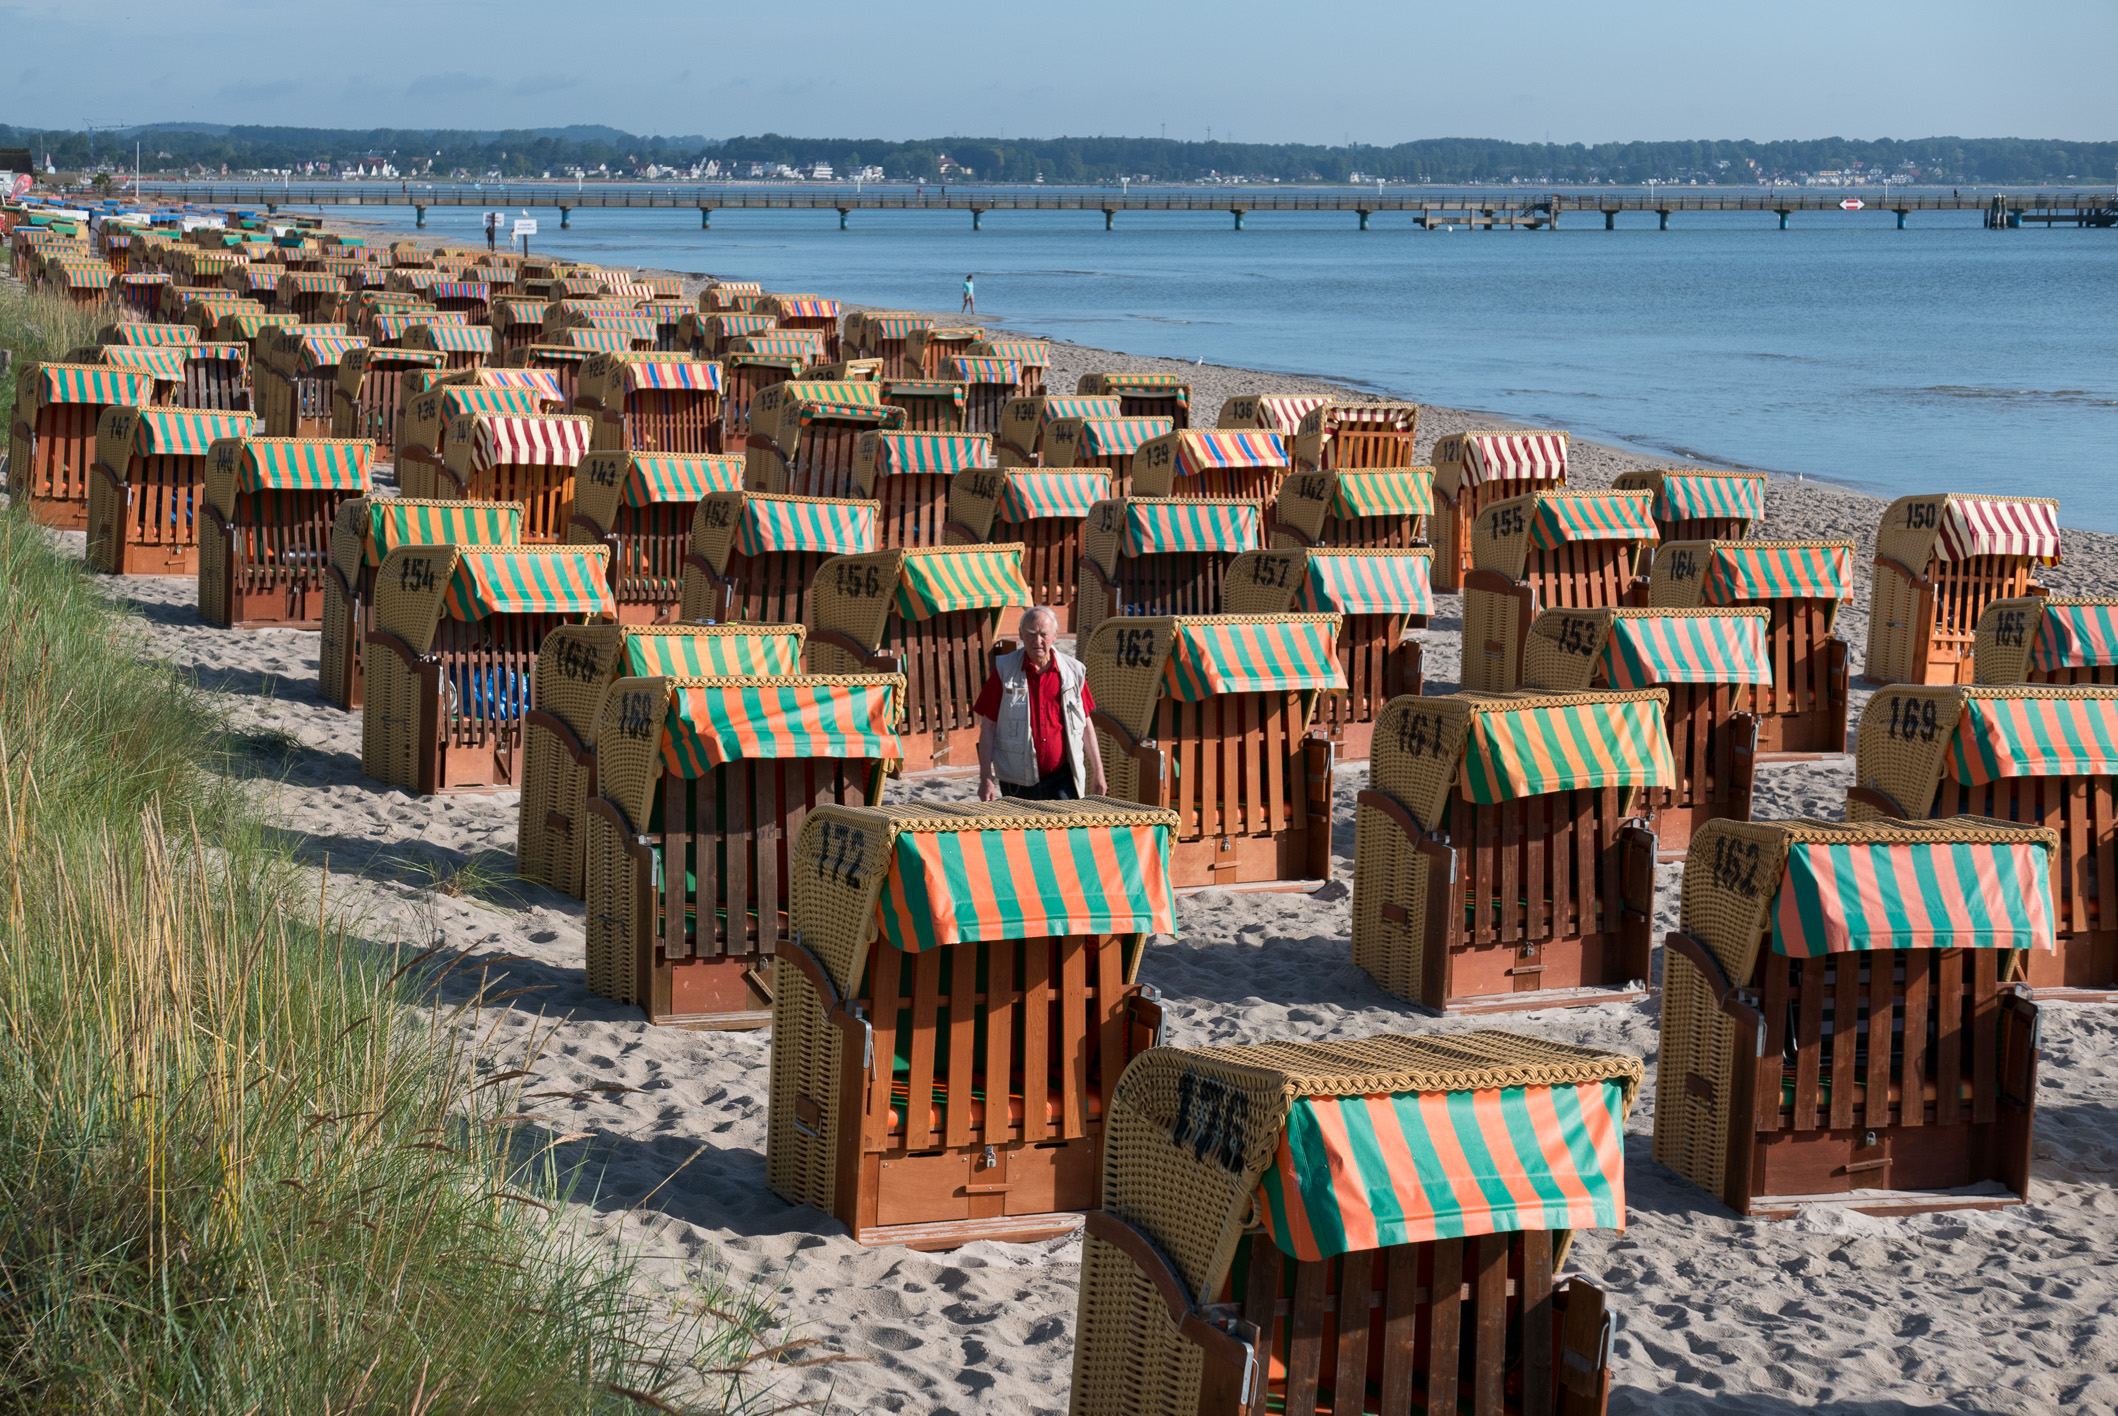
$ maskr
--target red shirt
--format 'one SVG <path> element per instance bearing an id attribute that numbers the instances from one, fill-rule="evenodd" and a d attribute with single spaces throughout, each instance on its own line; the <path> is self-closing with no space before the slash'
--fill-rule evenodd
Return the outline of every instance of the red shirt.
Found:
<path id="1" fill-rule="evenodd" d="M 1053 662 L 1043 670 L 1030 666 L 1025 656 L 1025 673 L 1029 687 L 1031 730 L 1040 776 L 1052 774 L 1065 761 L 1067 748 L 1062 695 L 1062 679 L 1057 667 L 1055 650 Z M 991 672 L 974 706 L 979 715 L 997 722 L 1003 688 L 997 669 Z M 1094 699 L 1085 681 L 1081 689 L 1082 709 L 1085 715 L 1094 713 Z"/>

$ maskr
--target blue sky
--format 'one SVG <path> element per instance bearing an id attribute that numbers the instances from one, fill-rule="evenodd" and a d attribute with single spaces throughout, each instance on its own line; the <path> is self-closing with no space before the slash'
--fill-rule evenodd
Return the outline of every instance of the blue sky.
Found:
<path id="1" fill-rule="evenodd" d="M 783 133 L 858 137 L 1128 135 L 1382 144 L 1435 135 L 1588 142 L 1629 139 L 1986 136 L 2111 139 L 2118 99 L 2080 63 L 2118 53 L 2118 5 L 2109 0 L 2035 0 L 2029 4 L 1848 0 L 1773 4 L 1487 0 L 1477 4 L 1119 3 L 1077 0 L 1073 6 L 816 0 L 795 6 L 645 0 L 0 0 L 0 122 L 52 126 L 180 120 L 317 125 L 493 128 L 598 122 L 641 133 Z"/>

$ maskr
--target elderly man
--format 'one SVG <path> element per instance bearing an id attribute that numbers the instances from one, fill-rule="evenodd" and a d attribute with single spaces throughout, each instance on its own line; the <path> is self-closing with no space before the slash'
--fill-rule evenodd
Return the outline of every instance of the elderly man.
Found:
<path id="1" fill-rule="evenodd" d="M 981 726 L 979 797 L 988 802 L 1001 795 L 1032 800 L 1066 800 L 1106 794 L 1107 786 L 1096 735 L 1089 726 L 1095 703 L 1087 687 L 1085 666 L 1054 647 L 1059 618 L 1051 608 L 1039 606 L 1024 614 L 1019 629 L 1022 648 L 999 657 L 974 707 L 986 721 Z"/>

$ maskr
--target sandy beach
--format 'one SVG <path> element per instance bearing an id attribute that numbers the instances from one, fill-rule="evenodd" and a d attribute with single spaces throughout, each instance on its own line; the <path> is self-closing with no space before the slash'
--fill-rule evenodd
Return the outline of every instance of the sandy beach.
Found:
<path id="1" fill-rule="evenodd" d="M 138 652 L 170 659 L 224 700 L 246 745 L 244 762 L 300 861 L 327 874 L 330 897 L 376 942 L 447 943 L 519 993 L 469 1017 L 496 1072 L 519 1064 L 526 1039 L 554 1019 L 558 1026 L 532 1064 L 542 1126 L 582 1168 L 579 1221 L 642 1257 L 641 1278 L 679 1300 L 704 1265 L 723 1264 L 739 1281 L 773 1289 L 792 1334 L 853 1362 L 785 1370 L 764 1406 L 829 1398 L 832 1410 L 1046 1414 L 1066 1410 L 1079 1251 L 1076 1239 L 1024 1246 L 977 1243 L 944 1255 L 857 1246 L 834 1219 L 782 1202 L 766 1188 L 764 1156 L 770 1034 L 660 1030 L 584 988 L 582 903 L 512 878 L 516 794 L 421 799 L 381 787 L 360 772 L 360 718 L 326 706 L 317 694 L 318 636 L 288 631 L 228 632 L 200 623 L 192 580 L 133 578 L 108 584 L 138 615 Z M 1650 1159 L 1658 1001 L 1467 1020 L 1438 1020 L 1386 994 L 1348 961 L 1354 794 L 1367 783 L 1364 764 L 1338 773 L 1334 884 L 1316 895 L 1206 891 L 1179 901 L 1179 936 L 1150 948 L 1140 974 L 1167 999 L 1173 1043 L 1199 1045 L 1499 1026 L 1645 1058 L 1649 1081 L 1627 1128 L 1629 1228 L 1581 1235 L 1568 1265 L 1609 1289 L 1615 1318 L 1612 1409 L 1618 1412 L 2034 1412 L 2118 1407 L 2118 1196 L 2118 1009 L 2046 1004 L 2032 1201 L 2001 1213 L 1877 1219 L 1825 1208 L 1784 1224 L 1742 1220 Z M 1859 596 L 1838 622 L 1860 674 L 1872 543 L 1882 501 L 1829 483 L 1772 479 L 1762 535 L 1859 541 Z M 1210 425 L 1224 397 L 1244 392 L 1341 392 L 1315 381 L 1054 344 L 1049 387 L 1068 391 L 1088 369 L 1181 370 L 1191 378 L 1195 424 Z M 1761 767 L 1755 814 L 1840 816 L 1851 760 Z M 2107 590 L 2118 577 L 2118 537 L 2068 530 L 2065 559 L 2045 579 L 2064 591 Z M 1426 649 L 1430 694 L 1456 687 L 1461 600 L 1439 595 Z M 1576 440 L 1570 481 L 1595 488 L 1627 468 L 1675 463 Z M 1510 421 L 1472 410 L 1422 408 L 1421 455 L 1440 434 Z M 1659 868 L 1655 938 L 1676 926 L 1681 864 Z M 968 777 L 893 783 L 898 797 L 967 797 Z"/>

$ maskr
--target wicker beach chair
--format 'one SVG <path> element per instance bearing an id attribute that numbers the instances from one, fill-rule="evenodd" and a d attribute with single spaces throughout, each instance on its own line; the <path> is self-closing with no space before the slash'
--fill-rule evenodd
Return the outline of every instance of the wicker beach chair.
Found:
<path id="1" fill-rule="evenodd" d="M 1613 479 L 1613 491 L 1648 491 L 1652 496 L 1652 513 L 1661 541 L 1745 540 L 1764 519 L 1766 480 L 1765 474 L 1687 469 L 1660 469 L 1624 471 Z"/>
<path id="2" fill-rule="evenodd" d="M 105 573 L 193 576 L 198 572 L 199 539 L 204 529 L 206 467 L 210 448 L 222 438 L 247 438 L 257 430 L 249 413 L 223 413 L 181 409 L 112 406 L 100 417 L 88 495 L 86 563 Z"/>
<path id="3" fill-rule="evenodd" d="M 597 738 L 599 767 L 596 794 L 587 801 L 588 986 L 603 996 L 641 1007 L 651 1024 L 719 1030 L 758 1028 L 775 1021 L 774 960 L 792 948 L 802 926 L 789 909 L 804 863 L 798 843 L 806 821 L 819 810 L 871 806 L 879 796 L 886 763 L 896 750 L 902 679 L 879 676 L 661 677 L 620 679 L 604 697 Z"/>
<path id="4" fill-rule="evenodd" d="M 1671 785 L 1674 775 L 1664 725 L 1669 693 L 1656 689 L 1625 693 L 1463 693 L 1392 701 L 1377 724 L 1368 787 L 1357 796 L 1352 959 L 1390 993 L 1444 1013 L 1469 1013 L 1587 1005 L 1636 999 L 1648 990 L 1656 837 L 1640 820 L 1644 795 Z"/>
<path id="5" fill-rule="evenodd" d="M 109 263 L 100 257 L 72 257 L 60 256 L 47 262 L 45 286 L 51 295 L 79 308 L 100 309 L 108 303 L 110 290 L 116 279 L 116 273 Z"/>
<path id="6" fill-rule="evenodd" d="M 424 292 L 428 300 L 441 312 L 464 314 L 475 328 L 488 328 L 494 288 L 485 280 L 458 279 L 434 281 Z M 490 341 L 486 352 L 491 353 Z"/>
<path id="7" fill-rule="evenodd" d="M 818 569 L 808 608 L 810 668 L 827 673 L 898 671 L 906 677 L 905 770 L 973 766 L 981 722 L 973 708 L 995 654 L 1006 648 L 997 631 L 1004 613 L 1032 603 L 1020 573 L 1020 544 L 882 549 L 828 559 Z"/>
<path id="8" fill-rule="evenodd" d="M 962 384 L 965 389 L 963 426 L 966 431 L 990 435 L 999 434 L 1007 402 L 1027 392 L 1023 364 L 1017 359 L 959 353 L 943 359 L 937 377 Z"/>
<path id="9" fill-rule="evenodd" d="M 1976 623 L 1975 680 L 1982 684 L 2046 683 L 2059 684 L 2118 684 L 2118 600 L 2039 595 L 1992 602 Z"/>
<path id="10" fill-rule="evenodd" d="M 339 360 L 333 402 L 333 436 L 344 439 L 362 439 L 375 442 L 379 453 L 394 464 L 397 416 L 405 403 L 409 384 L 416 388 L 415 375 L 444 368 L 445 356 L 432 351 L 383 346 L 376 343 L 372 342 L 366 347 L 346 350 Z M 371 330 L 388 317 L 372 317 L 368 323 Z"/>
<path id="11" fill-rule="evenodd" d="M 840 1218 L 858 1242 L 944 1250 L 979 1238 L 1024 1243 L 1067 1233 L 1095 1203 L 1110 1099 L 1126 1063 L 1161 1039 L 1161 1007 L 1135 979 L 1148 937 L 1175 931 L 1167 870 L 1171 814 L 1095 798 L 1087 801 L 813 809 L 794 847 L 792 939 L 776 954 L 766 1179 L 777 1194 Z"/>
<path id="12" fill-rule="evenodd" d="M 875 502 L 724 491 L 702 497 L 692 520 L 690 547 L 683 564 L 679 618 L 685 621 L 740 621 L 756 623 L 808 623 L 811 596 L 824 562 L 835 556 L 875 551 L 879 507 Z"/>
<path id="13" fill-rule="evenodd" d="M 1291 446 L 1304 417 L 1330 400 L 1321 395 L 1265 394 L 1243 394 L 1225 398 L 1216 420 L 1215 428 L 1227 430 L 1261 430 L 1280 434 Z"/>
<path id="14" fill-rule="evenodd" d="M 1346 687 L 1321 696 L 1311 721 L 1332 743 L 1340 763 L 1367 759 L 1376 719 L 1391 698 L 1424 693 L 1423 643 L 1416 631 L 1425 628 L 1432 613 L 1430 550 L 1420 550 L 1284 549 L 1247 552 L 1231 562 L 1224 579 L 1224 602 L 1230 614 L 1328 613 L 1341 616 L 1336 654 Z"/>
<path id="15" fill-rule="evenodd" d="M 519 544 L 522 510 L 519 504 L 357 497 L 341 503 L 334 522 L 324 580 L 322 624 L 319 651 L 319 692 L 326 702 L 348 712 L 361 709 L 364 697 L 363 648 L 373 620 L 376 575 L 381 565 L 398 546 L 486 545 L 507 546 Z"/>
<path id="16" fill-rule="evenodd" d="M 1544 611 L 1532 625 L 1525 658 L 1525 688 L 1547 692 L 1665 688 L 1670 698 L 1665 724 L 1674 774 L 1670 786 L 1645 792 L 1638 806 L 1657 836 L 1662 861 L 1682 859 L 1697 828 L 1709 819 L 1750 820 L 1755 778 L 1759 717 L 1748 709 L 1752 695 L 1770 686 L 1769 610 L 1758 608 L 1663 610 L 1633 608 Z"/>
<path id="17" fill-rule="evenodd" d="M 938 322 L 931 317 L 907 312 L 866 312 L 849 317 L 844 345 L 845 357 L 861 357 L 881 361 L 880 376 L 885 379 L 916 379 L 922 376 L 921 366 L 910 356 L 908 345 L 913 333 L 934 329 Z M 834 359 L 842 356 L 834 351 L 824 357 Z"/>
<path id="18" fill-rule="evenodd" d="M 2039 589 L 2037 567 L 2061 559 L 2057 500 L 1951 494 L 1900 498 L 1885 509 L 1877 536 L 1874 589 L 1863 675 L 1876 683 L 1961 683 L 1971 681 L 1976 624 L 1990 603 L 2024 597 Z"/>
<path id="19" fill-rule="evenodd" d="M 117 275 L 107 295 L 114 318 L 128 322 L 154 322 L 160 319 L 163 306 L 163 291 L 172 284 L 172 276 L 162 271 L 127 270 Z"/>
<path id="20" fill-rule="evenodd" d="M 1096 372 L 1082 375 L 1077 382 L 1076 394 L 1082 396 L 1116 396 L 1120 401 L 1119 417 L 1168 417 L 1180 432 L 1190 426 L 1190 385 L 1177 374 L 1160 374 Z"/>
<path id="21" fill-rule="evenodd" d="M 267 332 L 298 326 L 302 320 L 292 313 L 232 314 L 222 319 L 216 327 L 214 338 L 216 342 L 241 344 L 244 349 L 244 359 L 250 374 L 251 392 L 257 395 L 259 380 L 256 372 L 277 336 Z M 253 411 L 263 412 L 261 406 Z"/>
<path id="22" fill-rule="evenodd" d="M 698 507 L 703 498 L 715 492 L 741 492 L 742 459 L 716 456 L 668 456 L 619 451 L 595 451 L 584 456 L 577 475 L 575 509 L 566 532 L 569 544 L 600 544 L 609 548 L 609 578 L 620 625 L 663 624 L 680 618 L 685 561 L 691 548 Z"/>
<path id="23" fill-rule="evenodd" d="M 810 294 L 762 294 L 757 297 L 751 312 L 772 316 L 777 321 L 776 328 L 783 331 L 815 330 L 822 341 L 822 358 L 826 361 L 842 359 L 839 325 L 841 310 L 840 302 Z"/>
<path id="24" fill-rule="evenodd" d="M 1256 431 L 1179 431 L 1146 443 L 1135 453 L 1127 495 L 1191 499 L 1242 500 L 1257 503 L 1262 509 L 1261 544 L 1270 544 L 1279 489 L 1290 469 L 1288 440 L 1275 433 Z"/>
<path id="25" fill-rule="evenodd" d="M 494 299 L 489 306 L 488 321 L 493 330 L 501 358 L 505 359 L 516 351 L 541 342 L 549 302 L 518 295 L 512 297 Z"/>
<path id="26" fill-rule="evenodd" d="M 854 469 L 861 438 L 869 432 L 902 430 L 905 417 L 903 409 L 882 404 L 878 383 L 840 380 L 821 381 L 787 381 L 761 389 L 751 403 L 751 431 L 746 440 L 746 486 L 753 490 L 781 494 L 820 497 L 849 497 L 856 487 Z"/>
<path id="27" fill-rule="evenodd" d="M 882 509 L 877 532 L 879 548 L 943 545 L 953 482 L 968 470 L 994 468 L 990 437 L 952 432 L 878 431 L 863 432 L 857 440 L 851 491 L 855 497 L 876 501 Z"/>
<path id="28" fill-rule="evenodd" d="M 280 275 L 274 289 L 274 307 L 276 311 L 294 314 L 298 321 L 305 323 L 319 322 L 321 311 L 347 293 L 347 283 L 343 277 L 322 271 L 306 272 L 289 271 Z"/>
<path id="29" fill-rule="evenodd" d="M 1008 361 L 1017 365 L 1019 381 L 1018 396 L 1038 396 L 1045 392 L 1045 378 L 1050 365 L 1050 346 L 1044 341 L 1006 339 L 988 339 L 974 342 L 965 352 L 966 358 L 999 359 Z M 997 427 L 978 431 L 998 431 Z"/>
<path id="30" fill-rule="evenodd" d="M 607 624 L 564 625 L 547 635 L 538 652 L 533 689 L 538 706 L 525 717 L 522 789 L 518 815 L 517 873 L 580 899 L 585 896 L 586 805 L 597 792 L 596 746 L 605 691 L 619 679 L 709 675 L 787 675 L 799 671 L 803 627 L 746 625 L 623 626 Z"/>
<path id="31" fill-rule="evenodd" d="M 1759 761 L 1768 762 L 1804 759 L 1846 751 L 1849 704 L 1848 645 L 1831 631 L 1838 609 L 1852 600 L 1854 543 L 1845 541 L 1667 542 L 1656 553 L 1647 604 L 1659 609 L 1760 605 L 1771 611 L 1768 641 L 1773 683 L 1754 692 L 1752 710 L 1759 715 Z"/>
<path id="32" fill-rule="evenodd" d="M 720 453 L 724 445 L 720 403 L 721 366 L 677 353 L 600 354 L 583 363 L 573 407 L 595 418 L 595 447 L 600 450 L 621 450 L 688 456 Z"/>
<path id="33" fill-rule="evenodd" d="M 262 337 L 266 351 L 253 368 L 254 393 L 269 436 L 325 438 L 332 435 L 339 366 L 348 353 L 368 347 L 365 337 L 347 334 L 341 325 L 331 333 L 298 325 Z"/>
<path id="34" fill-rule="evenodd" d="M 1291 434 L 1296 472 L 1408 470 L 1417 465 L 1415 450 L 1419 406 L 1407 403 L 1352 403 L 1324 401 L 1307 411 Z"/>
<path id="35" fill-rule="evenodd" d="M 912 330 L 905 340 L 906 377 L 916 379 L 945 380 L 951 377 L 951 369 L 956 360 L 966 354 L 972 345 L 984 339 L 986 332 L 983 328 L 968 326 L 947 327 L 931 324 L 926 327 Z"/>
<path id="36" fill-rule="evenodd" d="M 1972 816 L 2044 827 L 2055 832 L 2060 846 L 2054 861 L 2055 949 L 2016 956 L 2025 967 L 2017 976 L 2041 999 L 2118 1002 L 2118 918 L 2103 908 L 2101 883 L 2118 876 L 2118 686 L 2019 684 L 2011 686 L 1896 686 L 1876 694 L 1863 714 L 1855 761 L 1855 786 L 1848 791 L 1847 820 L 1856 822 Z"/>
<path id="37" fill-rule="evenodd" d="M 2004 982 L 2018 950 L 2049 951 L 2053 946 L 2050 872 L 2057 838 L 2047 830 L 1966 817 L 1936 822 L 1711 822 L 1695 837 L 1684 876 L 1681 930 L 1666 938 L 1654 1157 L 1743 1215 L 1784 1219 L 1819 1201 L 1874 1215 L 1999 1208 L 2028 1198 L 2037 1060 L 2038 1005 Z"/>
<path id="38" fill-rule="evenodd" d="M 1086 520 L 1096 503 L 1109 497 L 1110 477 L 1102 471 L 1042 471 L 1025 468 L 977 468 L 958 473 L 950 485 L 945 543 L 962 545 L 1019 544 L 1023 547 L 1021 572 L 1033 603 L 1054 610 L 1062 633 L 1076 629 L 1077 578 Z M 1020 610 L 1010 609 L 1004 612 L 997 632 L 1008 636 L 1019 628 Z"/>
<path id="39" fill-rule="evenodd" d="M 703 314 L 726 313 L 733 314 L 752 313 L 762 296 L 762 287 L 759 283 L 709 279 L 697 295 L 697 309 Z"/>
<path id="40" fill-rule="evenodd" d="M 18 370 L 8 465 L 10 502 L 23 507 L 37 523 L 71 531 L 88 526 L 93 467 L 98 457 L 97 430 L 104 413 L 111 408 L 144 409 L 154 396 L 154 379 L 150 374 L 108 366 L 31 361 Z"/>
<path id="41" fill-rule="evenodd" d="M 402 348 L 440 353 L 443 357 L 440 368 L 451 371 L 474 370 L 494 361 L 496 353 L 494 331 L 483 324 L 464 325 L 420 323 L 407 330 L 401 342 Z"/>
<path id="42" fill-rule="evenodd" d="M 409 395 L 398 419 L 397 478 L 400 494 L 422 499 L 445 499 L 462 494 L 447 466 L 448 433 L 454 428 L 470 426 L 463 421 L 473 415 L 535 417 L 558 413 L 555 381 L 544 388 L 497 386 L 482 382 L 439 382 Z M 418 370 L 410 384 L 427 378 L 456 379 L 478 376 L 484 370 L 454 375 Z M 547 371 L 506 371 L 550 380 Z"/>
<path id="43" fill-rule="evenodd" d="M 394 350 L 405 349 L 414 330 L 424 327 L 469 327 L 467 319 L 459 315 L 447 314 L 423 304 L 416 306 L 382 307 L 370 311 L 354 328 L 369 337 L 372 348 Z M 451 367 L 448 357 L 444 354 L 434 362 L 434 367 Z"/>
<path id="44" fill-rule="evenodd" d="M 1122 402 L 1116 396 L 1066 397 L 1041 394 L 1028 394 L 1007 401 L 1002 407 L 1001 426 L 996 443 L 996 457 L 1002 466 L 1041 466 L 1042 443 L 1047 431 L 1061 418 L 1122 418 Z M 1131 452 L 1126 452 L 1124 470 L 1129 476 Z"/>
<path id="45" fill-rule="evenodd" d="M 884 404 L 905 410 L 905 430 L 938 433 L 959 433 L 964 429 L 967 386 L 959 382 L 939 380 L 885 378 L 880 381 Z"/>
<path id="46" fill-rule="evenodd" d="M 591 419 L 578 415 L 527 416 L 473 413 L 462 415 L 451 427 L 434 487 L 444 498 L 520 503 L 524 511 L 520 537 L 523 545 L 565 544 L 574 508 L 577 470 L 589 449 L 592 434 Z"/>
<path id="47" fill-rule="evenodd" d="M 761 389 L 803 378 L 807 369 L 816 362 L 821 346 L 811 332 L 798 337 L 773 334 L 741 335 L 727 339 L 719 356 L 724 371 L 722 397 L 723 447 L 741 448 L 752 430 L 751 407 Z"/>
<path id="48" fill-rule="evenodd" d="M 1607 1407 L 1611 1329 L 1605 1293 L 1583 1275 L 1561 1275 L 1575 1229 L 1625 1226 L 1624 1124 L 1643 1079 L 1638 1059 L 1500 1031 L 1448 1035 L 1383 1035 L 1349 1042 L 1154 1049 L 1129 1065 L 1109 1101 L 1100 1207 L 1087 1216 L 1069 1408 L 1080 1416 L 1312 1416 L 1333 1413 L 1601 1416 Z"/>
<path id="49" fill-rule="evenodd" d="M 1098 502 L 1085 522 L 1079 572 L 1076 629 L 1084 636 L 1107 618 L 1126 616 L 1208 615 L 1223 612 L 1223 579 L 1228 563 L 1238 554 L 1259 548 L 1260 509 L 1255 502 L 1127 497 Z"/>
<path id="50" fill-rule="evenodd" d="M 1112 797 L 1175 810 L 1178 818 L 1171 855 L 1171 878 L 1179 887 L 1280 883 L 1308 888 L 1330 880 L 1333 746 L 1310 728 L 1320 695 L 1346 688 L 1333 650 L 1340 617 L 1328 613 L 1111 619 L 1081 637 L 1083 661 L 1097 706 L 1093 718 Z"/>
<path id="51" fill-rule="evenodd" d="M 381 566 L 375 580 L 376 606 L 363 650 L 362 771 L 378 781 L 420 795 L 519 787 L 527 715 L 536 707 L 534 667 L 543 640 L 560 625 L 610 619 L 612 611 L 601 548 L 546 546 L 473 547 L 400 545 Z"/>
<path id="52" fill-rule="evenodd" d="M 1302 470 L 1283 481 L 1274 511 L 1272 545 L 1282 548 L 1331 547 L 1350 549 L 1403 550 L 1426 547 L 1427 518 L 1434 508 L 1432 469 L 1420 467 L 1332 470 Z"/>
<path id="53" fill-rule="evenodd" d="M 719 360 L 730 351 L 736 339 L 754 336 L 767 336 L 777 332 L 776 317 L 746 313 L 724 313 L 708 312 L 696 314 L 694 327 L 698 347 L 694 352 L 703 358 Z M 800 337 L 813 345 L 821 353 L 821 339 L 812 331 L 803 331 Z"/>
<path id="54" fill-rule="evenodd" d="M 322 628 L 331 542 L 340 506 L 368 493 L 374 449 L 367 443 L 252 437 L 215 442 L 208 456 L 204 521 L 199 540 L 198 606 L 201 620 L 223 628 Z"/>
<path id="55" fill-rule="evenodd" d="M 1530 625 L 1543 610 L 1558 608 L 1615 608 L 1635 600 L 1635 564 L 1639 550 L 1656 544 L 1648 494 L 1551 490 L 1489 503 L 1471 530 L 1473 567 L 1463 579 L 1462 680 L 1464 687 L 1498 693 L 1521 686 Z"/>
<path id="56" fill-rule="evenodd" d="M 1472 567 L 1473 530 L 1489 504 L 1546 489 L 1565 487 L 1568 463 L 1568 434 L 1555 431 L 1480 431 L 1445 435 L 1432 448 L 1436 510 L 1431 519 L 1429 536 L 1435 547 L 1435 590 L 1459 591 Z"/>
<path id="57" fill-rule="evenodd" d="M 1035 464 L 1046 469 L 1091 469 L 1107 474 L 1113 497 L 1134 495 L 1133 476 L 1135 458 L 1145 447 L 1172 434 L 1172 424 L 1167 418 L 1057 417 L 1048 420 L 1039 443 L 1040 455 Z M 1081 401 L 1052 399 L 1046 405 Z"/>

